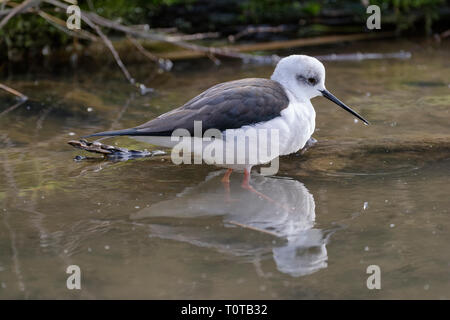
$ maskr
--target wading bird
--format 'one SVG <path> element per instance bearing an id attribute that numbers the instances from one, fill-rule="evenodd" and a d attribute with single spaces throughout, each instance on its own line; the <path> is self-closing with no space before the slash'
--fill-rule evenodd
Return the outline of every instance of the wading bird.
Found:
<path id="1" fill-rule="evenodd" d="M 160 146 L 171 147 L 175 145 L 171 137 L 176 129 L 186 129 L 192 136 L 194 132 L 194 121 L 201 121 L 202 126 L 201 130 L 202 134 L 209 129 L 217 129 L 223 134 L 223 138 L 215 141 L 232 141 L 228 138 L 232 131 L 234 135 L 244 135 L 250 130 L 277 130 L 278 138 L 276 152 L 253 163 L 246 158 L 242 163 L 226 164 L 228 170 L 223 178 L 223 182 L 228 183 L 230 175 L 233 169 L 244 171 L 243 187 L 253 189 L 249 184 L 250 171 L 253 165 L 265 163 L 282 155 L 290 154 L 302 149 L 311 137 L 315 129 L 315 119 L 316 113 L 309 99 L 322 95 L 367 124 L 366 120 L 338 99 L 325 88 L 325 69 L 322 63 L 315 58 L 303 55 L 291 55 L 280 60 L 277 65 L 270 79 L 258 78 L 249 78 L 217 84 L 197 96 L 182 106 L 164 114 L 137 127 L 115 131 L 108 131 L 93 134 L 87 137 L 106 136 L 130 136 L 136 139 Z"/>

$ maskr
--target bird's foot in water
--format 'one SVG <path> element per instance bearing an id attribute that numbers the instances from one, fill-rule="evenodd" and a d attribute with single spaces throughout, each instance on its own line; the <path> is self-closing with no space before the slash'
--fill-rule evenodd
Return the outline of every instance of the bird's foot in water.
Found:
<path id="1" fill-rule="evenodd" d="M 231 197 L 230 184 L 230 176 L 233 170 L 232 169 L 228 169 L 221 180 L 225 190 L 225 202 L 228 203 L 232 203 L 240 201 Z"/>
<path id="2" fill-rule="evenodd" d="M 288 211 L 291 211 L 295 208 L 292 208 L 283 204 L 260 192 L 253 188 L 250 183 L 250 173 L 248 170 L 244 170 L 244 178 L 241 185 L 242 188 L 247 190 L 253 193 L 259 197 L 271 203 Z"/>
<path id="3" fill-rule="evenodd" d="M 301 149 L 300 154 L 304 154 L 308 149 L 315 145 L 318 141 L 318 140 L 312 137 L 311 136 L 307 142 L 306 142 L 305 146 Z"/>

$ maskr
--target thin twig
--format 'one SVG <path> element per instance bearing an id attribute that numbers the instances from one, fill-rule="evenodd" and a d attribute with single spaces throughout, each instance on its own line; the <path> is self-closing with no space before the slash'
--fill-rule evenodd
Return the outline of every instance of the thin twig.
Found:
<path id="1" fill-rule="evenodd" d="M 127 39 L 145 56 L 152 61 L 158 63 L 159 68 L 164 70 L 165 71 L 170 71 L 173 65 L 173 64 L 170 60 L 157 57 L 144 48 L 136 39 L 127 34 Z"/>
<path id="2" fill-rule="evenodd" d="M 49 14 L 41 10 L 38 10 L 37 12 L 39 16 L 40 16 L 55 27 L 60 30 L 74 37 L 81 38 L 88 40 L 94 41 L 94 42 L 98 41 L 99 38 L 93 34 L 89 32 L 82 29 L 75 31 L 70 30 L 68 29 L 65 21 Z"/>
<path id="3" fill-rule="evenodd" d="M 61 31 L 72 36 L 77 38 L 81 38 L 95 42 L 99 40 L 99 38 L 93 34 L 88 31 L 82 29 L 74 31 L 68 29 L 66 21 L 63 20 L 39 9 L 31 8 L 22 11 L 22 13 L 26 11 L 27 12 L 32 12 L 36 13 L 40 16 L 45 20 Z M 13 2 L 9 2 L 8 5 L 15 8 L 20 5 Z M 8 9 L 10 11 L 14 9 Z M 0 12 L 0 16 L 3 14 Z"/>
<path id="4" fill-rule="evenodd" d="M 234 35 L 231 35 L 227 37 L 230 42 L 234 42 L 238 39 L 242 37 L 250 34 L 259 33 L 279 33 L 288 30 L 288 27 L 285 25 L 280 25 L 275 27 L 269 26 L 249 26 L 243 30 Z"/>
<path id="5" fill-rule="evenodd" d="M 218 38 L 220 35 L 220 33 L 216 32 L 209 32 L 205 33 L 188 34 L 184 35 L 177 35 L 171 36 L 171 40 L 176 41 L 184 41 L 201 40 L 205 39 Z"/>
<path id="6" fill-rule="evenodd" d="M 122 71 L 125 76 L 130 83 L 130 84 L 135 85 L 136 83 L 134 79 L 133 79 L 125 66 L 122 61 L 119 55 L 115 49 L 112 43 L 109 39 L 102 31 L 99 26 L 92 22 L 89 18 L 84 15 L 81 15 L 82 20 L 97 32 L 97 33 L 111 52 L 117 64 Z"/>
<path id="7" fill-rule="evenodd" d="M 8 14 L 13 10 L 11 9 L 3 9 L 1 10 L 0 11 L 0 16 L 3 16 Z"/>
<path id="8" fill-rule="evenodd" d="M 272 63 L 278 61 L 280 57 L 274 56 L 258 56 L 240 53 L 226 48 L 221 48 L 207 47 L 178 40 L 177 38 L 159 34 L 151 33 L 146 31 L 140 30 L 120 24 L 120 23 L 109 20 L 94 13 L 90 12 L 81 11 L 81 16 L 87 18 L 96 24 L 105 27 L 132 35 L 136 37 L 169 43 L 173 44 L 180 47 L 191 50 L 201 52 L 205 55 L 209 54 L 241 59 L 248 62 L 267 63 Z M 58 7 L 65 9 L 69 6 L 57 0 L 43 0 L 46 2 Z"/>
<path id="9" fill-rule="evenodd" d="M 0 83 L 0 89 L 2 89 L 20 98 L 19 102 L 18 102 L 0 113 L 0 117 L 1 117 L 14 110 L 28 100 L 28 97 L 20 92 L 3 84 Z"/>
<path id="10" fill-rule="evenodd" d="M 17 14 L 34 4 L 37 0 L 26 0 L 11 10 L 6 17 L 5 16 L 1 22 L 0 20 L 0 29 L 5 25 L 6 25 L 9 20 Z"/>
<path id="11" fill-rule="evenodd" d="M 141 38 L 159 41 L 173 44 L 180 47 L 191 50 L 200 52 L 206 55 L 210 54 L 240 59 L 251 62 L 252 61 L 262 63 L 273 63 L 274 58 L 278 61 L 277 57 L 273 56 L 257 56 L 250 54 L 243 54 L 227 48 L 223 48 L 207 47 L 178 40 L 174 37 L 169 37 L 162 35 L 156 34 L 134 29 L 106 19 L 94 13 L 88 13 L 89 17 L 98 24 L 109 28 L 127 33 Z M 60 1 L 54 0 L 45 0 L 54 3 Z"/>
<path id="12" fill-rule="evenodd" d="M 140 90 L 141 95 L 144 95 L 150 92 L 154 92 L 152 88 L 148 88 L 143 84 L 135 81 L 131 76 L 114 47 L 112 43 L 107 36 L 103 33 L 101 29 L 98 25 L 91 21 L 92 20 L 85 15 L 87 14 L 81 14 L 81 19 L 93 29 L 94 29 L 103 41 L 110 50 L 117 64 L 129 82 Z"/>
<path id="13" fill-rule="evenodd" d="M 221 63 L 221 61 L 212 54 L 210 53 L 207 54 L 207 55 L 210 60 L 214 62 L 213 63 L 217 66 L 219 66 Z"/>
<path id="14" fill-rule="evenodd" d="M 22 101 L 26 101 L 28 98 L 27 96 L 16 90 L 5 85 L 0 83 L 0 89 L 2 89 L 10 93 L 19 97 Z"/>

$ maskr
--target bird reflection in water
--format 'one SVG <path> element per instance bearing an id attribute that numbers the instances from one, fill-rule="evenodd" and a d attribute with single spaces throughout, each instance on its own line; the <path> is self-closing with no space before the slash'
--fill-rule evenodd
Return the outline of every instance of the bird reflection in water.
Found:
<path id="1" fill-rule="evenodd" d="M 162 201 L 133 214 L 130 219 L 136 220 L 145 219 L 151 229 L 151 236 L 185 242 L 201 247 L 210 248 L 255 262 L 259 265 L 262 259 L 272 256 L 279 271 L 296 277 L 310 274 L 327 267 L 327 254 L 326 245 L 333 230 L 326 231 L 314 228 L 315 220 L 315 204 L 313 196 L 301 182 L 293 179 L 255 175 L 252 179 L 252 186 L 261 193 L 268 195 L 277 201 L 270 201 L 249 190 L 241 188 L 238 179 L 231 180 L 229 196 L 225 196 L 225 191 L 221 180 L 222 170 L 209 174 L 203 182 L 193 187 L 186 188 L 173 199 Z M 172 223 L 174 217 L 179 223 Z"/>

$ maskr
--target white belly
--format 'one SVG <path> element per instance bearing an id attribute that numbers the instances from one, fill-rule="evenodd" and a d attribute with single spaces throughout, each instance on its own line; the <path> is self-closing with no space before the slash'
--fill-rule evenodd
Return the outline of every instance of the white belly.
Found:
<path id="1" fill-rule="evenodd" d="M 210 140 L 198 138 L 189 139 L 184 137 L 177 141 L 169 137 L 132 137 L 138 140 L 161 146 L 173 148 L 172 159 L 179 154 L 188 152 L 193 154 L 198 161 L 202 160 L 210 164 L 237 169 L 250 168 L 255 165 L 266 164 L 281 155 L 290 154 L 302 149 L 315 130 L 315 111 L 310 101 L 290 103 L 288 107 L 282 111 L 280 116 L 268 121 L 246 126 L 239 129 L 228 129 L 223 134 L 223 139 Z"/>
<path id="2" fill-rule="evenodd" d="M 279 131 L 279 155 L 285 155 L 293 153 L 303 148 L 315 130 L 315 111 L 309 100 L 305 102 L 298 102 L 290 103 L 288 107 L 281 112 L 281 116 L 264 123 L 257 124 L 253 127 L 257 129 L 273 129 Z"/>

